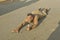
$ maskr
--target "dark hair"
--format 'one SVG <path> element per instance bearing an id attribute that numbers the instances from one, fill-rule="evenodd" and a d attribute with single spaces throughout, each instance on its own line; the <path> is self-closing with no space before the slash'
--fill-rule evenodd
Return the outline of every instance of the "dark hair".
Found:
<path id="1" fill-rule="evenodd" d="M 42 11 L 44 10 L 44 8 L 40 8 L 37 10 Z"/>
<path id="2" fill-rule="evenodd" d="M 34 15 L 32 13 L 28 13 L 27 16 L 31 15 L 32 16 Z"/>

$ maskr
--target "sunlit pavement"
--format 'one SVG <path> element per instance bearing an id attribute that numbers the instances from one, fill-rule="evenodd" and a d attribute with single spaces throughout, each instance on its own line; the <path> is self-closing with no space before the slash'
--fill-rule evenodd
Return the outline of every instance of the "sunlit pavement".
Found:
<path id="1" fill-rule="evenodd" d="M 60 0 L 40 0 L 40 1 L 35 1 L 35 2 L 29 1 L 29 2 L 32 2 L 32 3 L 29 3 L 24 1 L 24 2 L 22 2 L 20 3 L 20 2 L 14 2 L 13 3 L 12 2 L 7 4 L 0 4 L 0 40 L 59 40 L 60 39 L 59 37 L 60 37 L 59 33 L 60 33 L 59 27 L 60 25 L 59 25 L 59 21 L 60 21 L 60 5 L 58 5 L 60 3 Z M 13 33 L 11 32 L 12 29 L 16 28 L 24 19 L 26 17 L 27 13 L 33 12 L 32 11 L 37 9 L 41 7 L 41 8 L 51 8 L 47 16 L 40 24 L 38 27 L 30 31 L 26 31 L 26 27 L 22 28 L 22 30 L 19 33 Z M 57 34 L 55 35 L 55 34 Z M 25 3 L 26 3 L 26 4 Z M 57 29 L 58 29 L 58 30 Z M 56 32 L 57 31 L 57 32 Z M 53 36 L 52 36 L 53 35 Z M 58 36 L 57 36 L 58 35 Z"/>

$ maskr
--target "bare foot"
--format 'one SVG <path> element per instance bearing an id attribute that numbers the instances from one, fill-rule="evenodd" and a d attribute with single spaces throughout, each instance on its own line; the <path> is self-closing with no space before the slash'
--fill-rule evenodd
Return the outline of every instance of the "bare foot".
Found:
<path id="1" fill-rule="evenodd" d="M 30 29 L 31 28 L 27 27 L 27 31 L 30 31 Z"/>
<path id="2" fill-rule="evenodd" d="M 29 24 L 27 27 L 27 31 L 30 31 L 31 30 L 31 26 Z"/>
<path id="3" fill-rule="evenodd" d="M 16 29 L 15 29 L 10 32 L 14 32 L 18 33 L 20 31 Z"/>

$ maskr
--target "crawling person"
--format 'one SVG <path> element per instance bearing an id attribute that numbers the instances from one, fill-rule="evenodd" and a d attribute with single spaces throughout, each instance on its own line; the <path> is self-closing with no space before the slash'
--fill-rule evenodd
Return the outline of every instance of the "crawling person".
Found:
<path id="1" fill-rule="evenodd" d="M 27 30 L 30 30 L 35 28 L 36 27 L 37 27 L 39 21 L 38 20 L 47 15 L 47 13 L 49 9 L 41 8 L 40 9 L 32 11 L 31 13 L 28 13 L 26 19 L 15 29 L 11 31 L 14 32 L 19 32 L 19 31 L 23 26 L 27 24 Z"/>

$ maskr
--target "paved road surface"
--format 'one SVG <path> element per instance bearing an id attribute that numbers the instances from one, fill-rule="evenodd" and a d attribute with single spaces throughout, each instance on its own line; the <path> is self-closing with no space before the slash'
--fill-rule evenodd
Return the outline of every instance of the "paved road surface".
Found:
<path id="1" fill-rule="evenodd" d="M 60 20 L 60 7 L 59 3 L 60 5 L 60 0 L 39 0 L 41 1 L 31 2 L 33 3 L 28 3 L 28 5 L 24 5 L 22 2 L 23 6 L 19 5 L 21 6 L 18 5 L 21 3 L 17 2 L 19 3 L 11 3 L 4 5 L 6 4 L 0 4 L 1 5 L 3 6 L 0 6 L 0 40 L 60 40 L 60 22 L 59 24 Z M 36 9 L 40 8 L 40 7 L 44 8 L 42 7 L 47 8 L 51 8 L 51 9 L 48 14 L 46 18 L 40 20 L 40 25 L 36 28 L 30 31 L 26 31 L 26 27 L 22 28 L 22 30 L 18 33 L 20 34 L 15 33 L 11 33 L 11 31 L 12 29 L 17 27 L 17 25 L 21 23 L 26 16 L 26 14 Z M 16 8 L 13 7 L 16 6 Z M 7 5 L 8 5 L 8 6 L 7 7 Z M 10 7 L 11 7 L 11 8 L 10 9 Z"/>
<path id="2" fill-rule="evenodd" d="M 25 0 L 26 1 L 12 1 L 14 2 L 9 1 L 1 3 L 0 4 L 0 15 L 2 15 L 10 12 L 19 8 L 27 6 L 38 1 L 39 0 L 33 0 L 29 1 Z"/>

